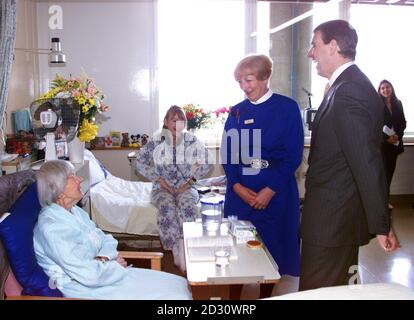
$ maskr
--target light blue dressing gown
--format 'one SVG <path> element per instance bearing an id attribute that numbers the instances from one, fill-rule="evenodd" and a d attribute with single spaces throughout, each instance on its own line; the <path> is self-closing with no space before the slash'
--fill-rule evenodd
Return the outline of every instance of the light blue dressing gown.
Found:
<path id="1" fill-rule="evenodd" d="M 50 278 L 50 285 L 58 287 L 65 297 L 96 299 L 151 299 L 155 300 L 168 299 L 191 299 L 191 295 L 185 278 L 159 271 L 129 267 L 123 268 L 116 260 L 117 254 L 117 241 L 110 235 L 105 235 L 89 218 L 84 210 L 74 205 L 70 212 L 55 203 L 41 210 L 34 232 L 34 246 L 37 259 L 39 264 Z M 106 256 L 111 260 L 104 263 L 95 259 L 96 256 Z"/>

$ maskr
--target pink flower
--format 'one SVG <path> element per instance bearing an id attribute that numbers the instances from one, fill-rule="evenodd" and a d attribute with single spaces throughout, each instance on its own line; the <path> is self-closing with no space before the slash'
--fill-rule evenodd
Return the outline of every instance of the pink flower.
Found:
<path id="1" fill-rule="evenodd" d="M 222 114 L 226 113 L 230 113 L 229 112 L 230 109 L 226 107 L 221 107 L 223 108 L 220 108 L 214 111 L 214 112 L 216 115 L 216 117 L 218 117 Z"/>

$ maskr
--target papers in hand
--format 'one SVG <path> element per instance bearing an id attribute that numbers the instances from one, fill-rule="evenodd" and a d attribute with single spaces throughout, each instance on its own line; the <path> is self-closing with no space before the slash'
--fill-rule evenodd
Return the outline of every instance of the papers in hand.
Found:
<path id="1" fill-rule="evenodd" d="M 386 135 L 391 136 L 395 135 L 396 134 L 393 128 L 390 128 L 386 125 L 383 126 L 383 131 Z"/>
<path id="2" fill-rule="evenodd" d="M 211 236 L 193 237 L 187 238 L 187 242 L 188 254 L 189 261 L 215 261 L 215 250 L 217 250 L 218 246 L 230 248 L 230 260 L 237 260 L 237 254 L 234 247 L 234 241 L 232 235 L 227 235 L 223 236 Z"/>
<path id="3" fill-rule="evenodd" d="M 389 136 L 391 137 L 392 136 L 396 134 L 396 133 L 393 128 L 390 128 L 386 125 L 384 125 L 383 129 L 383 133 L 384 133 Z M 398 140 L 393 144 L 396 146 L 400 145 Z"/>

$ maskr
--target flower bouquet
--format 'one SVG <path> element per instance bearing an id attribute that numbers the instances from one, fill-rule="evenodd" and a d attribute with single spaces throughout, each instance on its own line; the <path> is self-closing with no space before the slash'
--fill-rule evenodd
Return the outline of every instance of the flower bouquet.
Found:
<path id="1" fill-rule="evenodd" d="M 203 128 L 210 124 L 211 118 L 211 113 L 212 112 L 203 110 L 199 105 L 191 104 L 187 104 L 183 106 L 183 107 L 187 120 L 187 129 L 198 129 Z"/>
<path id="2" fill-rule="evenodd" d="M 230 108 L 226 107 L 222 107 L 214 111 L 214 113 L 216 116 L 215 121 L 221 123 L 219 124 L 224 124 L 227 119 L 228 116 L 230 112 Z"/>
<path id="3" fill-rule="evenodd" d="M 96 86 L 93 80 L 84 75 L 73 79 L 71 77 L 67 79 L 57 74 L 55 78 L 51 83 L 51 89 L 38 99 L 61 98 L 72 98 L 79 104 L 80 108 L 79 128 L 77 134 L 78 137 L 81 141 L 88 142 L 94 139 L 98 132 L 98 127 L 95 123 L 95 114 L 108 111 L 109 107 L 103 103 L 105 97 Z"/>

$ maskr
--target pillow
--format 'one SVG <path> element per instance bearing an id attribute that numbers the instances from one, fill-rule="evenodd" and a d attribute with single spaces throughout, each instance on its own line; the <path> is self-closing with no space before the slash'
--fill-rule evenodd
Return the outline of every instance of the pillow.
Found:
<path id="1" fill-rule="evenodd" d="M 10 265 L 17 280 L 23 289 L 22 295 L 31 295 L 55 297 L 62 297 L 62 293 L 57 289 L 51 289 L 49 286 L 49 278 L 38 264 L 35 255 L 33 241 L 33 230 L 38 218 L 39 213 L 41 209 L 37 195 L 37 183 L 32 183 L 15 202 L 10 209 L 10 214 L 0 224 L 0 237 L 7 252 Z"/>
<path id="2" fill-rule="evenodd" d="M 84 154 L 84 159 L 89 161 L 89 175 L 90 185 L 91 187 L 100 182 L 104 180 L 108 177 L 109 173 L 105 168 L 96 158 L 91 151 L 85 149 Z"/>

